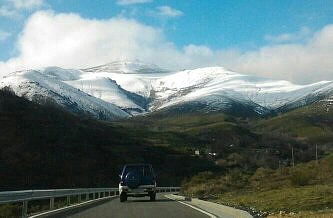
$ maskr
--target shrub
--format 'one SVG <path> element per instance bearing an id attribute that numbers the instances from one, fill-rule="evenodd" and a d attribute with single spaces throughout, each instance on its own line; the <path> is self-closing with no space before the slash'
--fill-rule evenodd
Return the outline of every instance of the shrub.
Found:
<path id="1" fill-rule="evenodd" d="M 271 178 L 274 171 L 273 170 L 261 167 L 257 169 L 255 173 L 251 176 L 250 181 L 251 186 L 256 189 L 262 189 L 265 184 L 269 183 L 270 178 Z"/>
<path id="2" fill-rule="evenodd" d="M 331 154 L 324 159 L 320 161 L 320 167 L 318 167 L 317 179 L 322 183 L 329 183 L 333 182 L 333 155 Z"/>
<path id="3" fill-rule="evenodd" d="M 13 218 L 18 217 L 21 211 L 21 209 L 19 205 L 17 204 L 3 204 L 5 205 L 0 205 L 0 218 Z"/>
<path id="4" fill-rule="evenodd" d="M 309 185 L 310 181 L 313 177 L 313 175 L 311 171 L 310 170 L 302 169 L 294 169 L 296 170 L 292 171 L 290 178 L 291 183 L 295 186 L 302 186 Z"/>
<path id="5" fill-rule="evenodd" d="M 207 182 L 209 180 L 214 178 L 215 177 L 213 173 L 211 172 L 200 172 L 200 173 L 192 178 L 191 183 L 194 184 L 198 184 Z"/>
<path id="6" fill-rule="evenodd" d="M 225 184 L 231 188 L 237 189 L 242 188 L 244 188 L 248 183 L 248 176 L 241 171 L 242 170 L 237 169 L 233 169 L 224 177 L 225 183 Z"/>

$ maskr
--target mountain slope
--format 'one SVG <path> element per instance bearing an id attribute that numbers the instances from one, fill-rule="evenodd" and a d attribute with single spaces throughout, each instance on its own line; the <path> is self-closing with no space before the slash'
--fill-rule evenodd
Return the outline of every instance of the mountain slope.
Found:
<path id="1" fill-rule="evenodd" d="M 298 102 L 300 107 L 303 101 L 312 97 L 321 97 L 326 96 L 333 91 L 333 82 L 323 82 L 302 86 L 293 84 L 286 81 L 275 81 L 257 77 L 239 74 L 225 70 L 219 67 L 212 68 L 204 68 L 193 70 L 179 72 L 162 78 L 156 81 L 157 83 L 155 86 L 157 101 L 165 101 L 159 108 L 167 107 L 180 102 L 189 102 L 197 100 L 202 102 L 206 102 L 213 106 L 219 103 L 218 99 L 222 99 L 220 107 L 223 107 L 223 103 L 227 102 L 223 98 L 237 102 L 241 102 L 245 105 L 251 105 L 256 112 L 260 113 L 264 113 L 269 110 L 278 110 L 283 107 L 290 106 L 290 108 L 297 107 L 292 105 Z"/>
<path id="2" fill-rule="evenodd" d="M 78 79 L 81 73 L 75 70 L 66 70 L 52 67 L 54 68 L 49 68 L 39 71 L 34 70 L 18 72 L 11 74 L 0 81 L 0 87 L 10 87 L 18 96 L 24 96 L 30 100 L 34 100 L 38 101 L 41 99 L 50 98 L 70 111 L 77 113 L 88 114 L 100 119 L 110 119 L 127 117 L 130 115 L 111 103 L 104 101 L 70 85 L 64 82 L 64 80 L 71 81 Z"/>
<path id="3" fill-rule="evenodd" d="M 157 66 L 134 62 L 125 61 L 123 62 L 115 62 L 91 68 L 79 70 L 69 70 L 53 67 L 40 70 L 33 70 L 13 73 L 0 81 L 0 87 L 10 86 L 19 96 L 26 96 L 30 99 L 37 98 L 34 96 L 47 96 L 71 111 L 87 113 L 100 118 L 110 119 L 125 118 L 130 116 L 162 110 L 167 110 L 175 112 L 224 112 L 240 116 L 263 115 L 288 111 L 292 109 L 308 105 L 333 96 L 333 82 L 325 81 L 307 85 L 296 85 L 286 81 L 278 81 L 235 73 L 220 67 L 211 67 L 173 72 L 161 69 Z"/>
<path id="4" fill-rule="evenodd" d="M 178 185 L 183 178 L 201 170 L 206 170 L 212 167 L 212 163 L 206 159 L 198 159 L 170 148 L 156 146 L 141 135 L 150 135 L 148 131 L 141 129 L 139 134 L 135 129 L 115 126 L 105 121 L 100 121 L 72 114 L 54 104 L 41 105 L 16 96 L 10 91 L 0 89 L 0 190 L 5 191 L 14 190 L 54 188 L 104 187 L 117 185 L 119 181 L 119 173 L 125 163 L 146 162 L 152 163 L 158 175 L 159 185 Z"/>
<path id="5" fill-rule="evenodd" d="M 98 121 L 74 115 L 49 102 L 45 105 L 41 105 L 16 96 L 7 91 L 0 91 L 0 174 L 2 179 L 0 185 L 3 189 L 46 188 L 52 188 L 104 186 L 108 184 L 116 185 L 119 168 L 123 163 L 148 161 L 153 164 L 158 172 L 161 183 L 173 184 L 192 174 L 202 170 L 226 169 L 238 166 L 250 170 L 260 167 L 278 167 L 280 161 L 288 165 L 290 157 L 290 149 L 292 145 L 295 152 L 295 157 L 298 162 L 314 159 L 314 142 L 319 143 L 319 156 L 331 147 L 333 138 L 332 117 L 333 108 L 329 101 L 322 101 L 317 107 L 309 106 L 268 119 L 255 118 L 249 119 L 238 118 L 219 113 L 204 114 L 200 113 L 176 114 L 171 115 L 158 112 L 129 119 L 110 122 Z M 206 158 L 211 151 L 218 153 L 215 165 Z M 200 149 L 203 153 L 202 157 L 192 157 L 195 149 Z"/>
<path id="6" fill-rule="evenodd" d="M 294 137 L 300 141 L 303 141 L 313 145 L 316 144 L 321 144 L 332 145 L 333 137 L 333 106 L 332 101 L 328 99 L 289 112 L 267 119 L 259 121 L 254 128 L 262 131 L 271 132 L 271 134 L 277 133 L 281 135 L 285 135 Z"/>

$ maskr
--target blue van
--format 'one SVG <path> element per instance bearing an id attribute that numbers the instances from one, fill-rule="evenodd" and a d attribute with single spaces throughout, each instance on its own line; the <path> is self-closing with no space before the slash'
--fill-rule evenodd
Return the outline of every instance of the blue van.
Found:
<path id="1" fill-rule="evenodd" d="M 119 190 L 120 198 L 120 202 L 123 202 L 127 200 L 127 197 L 142 197 L 149 196 L 151 201 L 154 201 L 156 198 L 156 177 L 154 173 L 153 168 L 151 164 L 128 164 L 123 167 L 122 172 L 120 176 Z"/>

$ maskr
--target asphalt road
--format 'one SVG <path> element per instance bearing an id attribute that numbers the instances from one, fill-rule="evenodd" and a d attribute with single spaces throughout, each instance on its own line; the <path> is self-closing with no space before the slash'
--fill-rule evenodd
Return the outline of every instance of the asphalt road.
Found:
<path id="1" fill-rule="evenodd" d="M 150 202 L 148 197 L 142 198 L 128 198 L 128 201 L 123 203 L 119 203 L 119 198 L 117 198 L 96 204 L 88 207 L 80 208 L 58 215 L 56 218 L 64 217 L 71 218 L 95 218 L 93 217 L 103 218 L 158 218 L 207 218 L 208 216 L 202 213 L 187 206 L 166 198 L 162 194 L 158 194 L 155 202 Z"/>

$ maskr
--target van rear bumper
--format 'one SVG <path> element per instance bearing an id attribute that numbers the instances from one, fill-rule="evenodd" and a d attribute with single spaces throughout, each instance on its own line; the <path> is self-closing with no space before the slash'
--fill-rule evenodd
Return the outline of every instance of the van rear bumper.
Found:
<path id="1" fill-rule="evenodd" d="M 126 193 L 127 196 L 135 196 L 140 197 L 140 196 L 144 197 L 145 196 L 149 196 L 151 194 L 156 192 L 156 186 L 154 185 L 143 185 L 133 189 L 132 189 L 126 186 L 119 186 L 119 194 Z"/>

